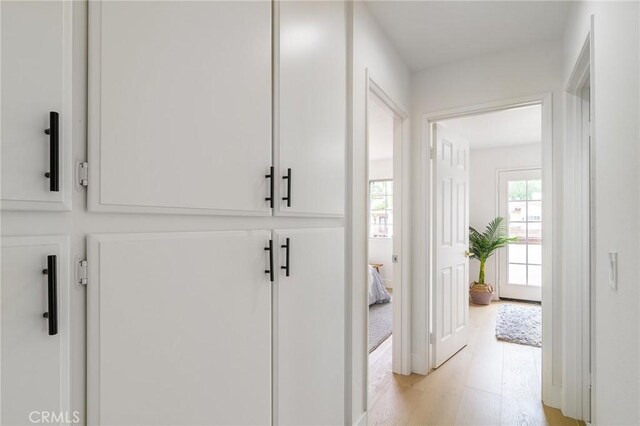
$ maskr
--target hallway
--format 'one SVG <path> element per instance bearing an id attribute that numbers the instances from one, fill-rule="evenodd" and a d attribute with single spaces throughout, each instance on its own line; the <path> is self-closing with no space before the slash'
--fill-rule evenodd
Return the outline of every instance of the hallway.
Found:
<path id="1" fill-rule="evenodd" d="M 370 407 L 368 421 L 369 425 L 393 425 L 397 424 L 418 425 L 478 425 L 482 424 L 493 425 L 574 425 L 583 423 L 563 416 L 559 410 L 543 406 L 541 399 L 541 349 L 498 341 L 495 337 L 495 322 L 500 302 L 495 302 L 487 307 L 470 305 L 471 332 L 469 345 L 428 376 L 413 374 L 409 376 L 391 374 L 391 337 L 370 355 L 369 382 Z"/>

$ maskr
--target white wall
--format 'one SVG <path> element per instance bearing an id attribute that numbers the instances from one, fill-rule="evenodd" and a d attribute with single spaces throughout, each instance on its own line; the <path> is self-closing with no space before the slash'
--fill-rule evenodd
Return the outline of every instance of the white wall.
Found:
<path id="1" fill-rule="evenodd" d="M 469 221 L 471 226 L 482 232 L 489 222 L 498 216 L 497 199 L 497 170 L 527 167 L 541 167 L 541 143 L 524 145 L 482 149 L 470 150 L 470 216 Z M 488 261 L 486 267 L 486 281 L 494 285 L 497 284 L 497 256 L 493 255 Z M 479 262 L 475 260 L 470 260 L 470 281 L 476 281 L 479 273 Z"/>
<path id="2" fill-rule="evenodd" d="M 382 263 L 383 265 L 380 271 L 385 287 L 389 288 L 393 288 L 393 266 L 392 262 L 393 248 L 393 238 L 369 238 L 369 255 L 368 259 L 369 263 Z M 369 180 L 393 179 L 393 159 L 386 159 L 384 160 L 373 160 L 369 161 Z"/>
<path id="3" fill-rule="evenodd" d="M 367 331 L 367 262 L 366 253 L 368 239 L 367 228 L 367 202 L 366 107 L 366 74 L 368 69 L 369 74 L 393 101 L 408 111 L 410 102 L 411 84 L 410 71 L 373 18 L 363 2 L 353 2 L 353 66 L 352 96 L 353 108 L 352 113 L 353 137 L 350 155 L 352 159 L 351 182 L 351 192 L 348 196 L 349 208 L 347 216 L 347 226 L 351 226 L 352 233 L 348 238 L 348 251 L 351 255 L 350 273 L 352 278 L 352 303 L 354 315 L 352 326 L 352 414 L 354 423 L 363 421 L 367 405 L 366 375 Z M 409 129 L 402 135 L 406 140 L 409 136 Z"/>
<path id="4" fill-rule="evenodd" d="M 556 228 L 561 218 L 561 170 L 562 100 L 563 87 L 562 80 L 562 51 L 560 42 L 548 42 L 529 47 L 476 58 L 437 67 L 414 74 L 412 82 L 412 99 L 414 146 L 413 158 L 415 174 L 414 181 L 421 179 L 418 169 L 424 151 L 421 141 L 421 116 L 425 113 L 432 113 L 453 108 L 475 105 L 519 97 L 553 92 L 553 206 L 554 212 L 553 223 Z M 560 284 L 561 248 L 560 233 L 555 233 L 553 244 L 553 306 L 554 326 L 552 340 L 552 396 L 547 392 L 545 403 L 559 406 L 562 379 L 561 305 L 562 289 Z M 415 284 L 412 292 L 414 332 L 415 325 L 426 320 L 418 314 L 416 307 L 426 304 L 426 278 L 421 270 L 417 268 L 419 256 L 427 256 L 415 239 L 412 249 L 414 269 L 412 279 Z M 414 371 L 424 371 L 427 346 L 427 331 L 412 334 L 413 365 Z M 413 211 L 414 222 L 412 232 L 422 234 L 421 224 L 416 221 L 426 213 L 421 205 L 415 203 Z M 415 187 L 414 198 L 420 197 L 419 191 Z"/>
<path id="5" fill-rule="evenodd" d="M 563 77 L 566 83 L 589 32 L 591 15 L 594 16 L 593 57 L 595 73 L 591 76 L 592 104 L 595 134 L 593 140 L 595 147 L 595 302 L 595 344 L 592 424 L 640 424 L 640 338 L 638 331 L 640 320 L 639 308 L 640 286 L 639 249 L 638 238 L 640 234 L 639 199 L 640 144 L 639 51 L 639 7 L 637 2 L 589 2 L 573 4 L 564 37 Z M 618 272 L 619 282 L 617 292 L 608 286 L 608 251 L 617 251 L 619 260 Z M 577 286 L 581 283 L 566 283 L 567 286 Z"/>

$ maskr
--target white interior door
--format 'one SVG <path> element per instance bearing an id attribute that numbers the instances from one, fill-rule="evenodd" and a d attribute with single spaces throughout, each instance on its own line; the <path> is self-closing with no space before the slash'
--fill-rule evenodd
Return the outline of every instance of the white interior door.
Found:
<path id="1" fill-rule="evenodd" d="M 70 210 L 70 191 L 71 175 L 70 171 L 71 139 L 71 58 L 72 42 L 71 35 L 73 2 L 56 0 L 52 1 L 0 1 L 1 73 L 1 157 L 2 183 L 1 188 L 2 208 L 13 210 Z M 58 131 L 48 135 L 44 131 L 51 127 L 50 112 L 58 113 Z M 44 174 L 51 171 L 58 180 L 58 189 L 51 188 L 52 177 L 47 178 Z M 51 160 L 58 160 L 57 174 L 51 170 Z M 58 152 L 50 146 L 56 136 Z"/>
<path id="2" fill-rule="evenodd" d="M 541 169 L 535 169 L 500 171 L 498 179 L 498 193 L 499 215 L 505 218 L 510 236 L 519 238 L 516 242 L 498 251 L 498 291 L 499 297 L 504 298 L 534 301 L 542 301 L 542 268 L 542 180 Z"/>
<path id="3" fill-rule="evenodd" d="M 271 284 L 265 270 L 269 253 L 264 250 L 272 236 L 269 231 L 241 231 L 235 232 L 204 232 L 161 234 L 114 234 L 89 236 L 88 247 L 89 280 L 87 317 L 88 361 L 88 423 L 96 425 L 175 425 L 250 424 L 263 425 L 271 423 Z"/>
<path id="4" fill-rule="evenodd" d="M 276 148 L 279 160 L 278 169 L 282 178 L 277 214 L 302 216 L 325 215 L 338 216 L 344 214 L 344 191 L 346 124 L 346 9 L 344 1 L 285 1 L 277 3 L 279 9 L 278 20 L 277 80 L 276 117 Z"/>
<path id="5" fill-rule="evenodd" d="M 275 289 L 274 324 L 274 423 L 281 425 L 334 425 L 343 424 L 345 420 L 344 378 L 345 372 L 345 347 L 344 337 L 345 321 L 344 258 L 344 228 L 326 229 L 280 230 L 273 232 L 278 246 L 278 270 Z M 288 249 L 280 247 L 288 244 Z"/>
<path id="6" fill-rule="evenodd" d="M 25 425 L 43 422 L 42 415 L 63 413 L 63 418 L 47 419 L 53 424 L 68 424 L 66 419 L 73 420 L 73 413 L 69 412 L 69 399 L 70 395 L 69 336 L 69 246 L 67 237 L 2 237 L 1 277 L 1 384 L 0 424 L 5 425 Z M 52 260 L 57 270 L 43 275 L 43 270 L 49 267 L 48 256 L 56 256 Z M 49 300 L 55 300 L 57 305 L 50 310 Z M 54 322 L 58 322 L 54 329 L 49 328 Z M 54 291 L 50 299 L 50 286 Z M 42 317 L 46 311 L 48 318 Z"/>
<path id="7" fill-rule="evenodd" d="M 168 1 L 156 2 L 134 1 L 92 1 L 89 5 L 89 208 L 96 211 L 167 213 L 269 215 L 269 179 L 265 178 L 272 164 L 272 62 L 271 3 L 266 1 L 245 2 L 227 1 Z"/>
<path id="8" fill-rule="evenodd" d="M 434 253 L 433 291 L 434 329 L 435 338 L 434 343 L 435 367 L 438 367 L 467 344 L 468 336 L 468 299 L 468 288 L 469 280 L 468 259 L 465 254 L 468 249 L 469 199 L 469 144 L 441 124 L 435 124 L 432 129 L 435 143 L 434 176 L 435 225 L 433 229 Z"/>

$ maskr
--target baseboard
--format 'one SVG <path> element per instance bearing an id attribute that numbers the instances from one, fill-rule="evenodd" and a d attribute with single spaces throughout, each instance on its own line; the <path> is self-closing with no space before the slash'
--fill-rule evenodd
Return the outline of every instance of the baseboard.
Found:
<path id="1" fill-rule="evenodd" d="M 552 385 L 547 388 L 549 392 L 544 392 L 543 388 L 543 403 L 547 406 L 554 408 L 561 409 L 562 403 L 562 387 Z"/>
<path id="2" fill-rule="evenodd" d="M 367 413 L 366 410 L 354 424 L 354 426 L 367 426 Z"/>

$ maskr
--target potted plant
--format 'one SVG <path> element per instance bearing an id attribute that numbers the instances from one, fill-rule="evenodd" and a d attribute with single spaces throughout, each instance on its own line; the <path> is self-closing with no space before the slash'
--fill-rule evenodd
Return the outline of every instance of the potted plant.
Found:
<path id="1" fill-rule="evenodd" d="M 497 249 L 504 247 L 513 242 L 517 241 L 517 237 L 508 237 L 505 221 L 503 217 L 497 217 L 487 225 L 486 229 L 482 234 L 472 227 L 469 227 L 469 242 L 470 258 L 479 260 L 480 266 L 478 281 L 474 281 L 470 286 L 469 292 L 472 302 L 476 304 L 485 305 L 490 304 L 493 298 L 495 289 L 491 284 L 485 283 L 485 269 L 486 261 L 495 253 Z"/>

